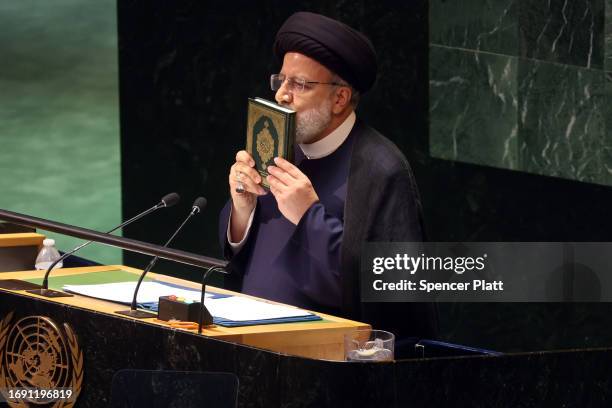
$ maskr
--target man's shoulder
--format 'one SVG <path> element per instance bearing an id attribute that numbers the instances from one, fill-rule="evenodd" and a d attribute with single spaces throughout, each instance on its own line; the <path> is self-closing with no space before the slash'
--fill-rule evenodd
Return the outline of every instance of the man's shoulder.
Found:
<path id="1" fill-rule="evenodd" d="M 375 129 L 358 120 L 356 127 L 355 141 L 353 146 L 352 161 L 357 167 L 366 167 L 371 174 L 391 174 L 410 169 L 407 159 L 395 144 Z"/>

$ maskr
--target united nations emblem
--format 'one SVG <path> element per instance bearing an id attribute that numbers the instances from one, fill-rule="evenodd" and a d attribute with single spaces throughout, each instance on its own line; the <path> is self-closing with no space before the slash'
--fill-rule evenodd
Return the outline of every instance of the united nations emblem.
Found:
<path id="1" fill-rule="evenodd" d="M 72 407 L 81 388 L 83 377 L 83 355 L 78 345 L 76 335 L 67 323 L 60 329 L 50 318 L 41 316 L 31 316 L 23 318 L 11 326 L 12 311 L 0 323 L 0 388 L 10 407 L 27 407 L 33 405 L 44 405 L 55 408 Z M 22 397 L 6 396 L 7 390 L 20 390 Z M 56 390 L 70 390 L 70 398 L 65 398 L 66 393 L 59 394 Z"/>

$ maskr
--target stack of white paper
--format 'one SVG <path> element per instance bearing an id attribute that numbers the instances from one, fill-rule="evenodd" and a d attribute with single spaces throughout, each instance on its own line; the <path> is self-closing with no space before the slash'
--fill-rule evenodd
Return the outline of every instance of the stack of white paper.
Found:
<path id="1" fill-rule="evenodd" d="M 239 322 L 310 316 L 309 312 L 299 309 L 283 305 L 278 305 L 240 296 L 232 296 L 216 298 L 207 293 L 205 302 L 205 306 L 214 317 Z M 136 282 L 117 283 L 86 285 L 64 285 L 63 289 L 70 292 L 86 296 L 121 303 L 131 304 Z M 158 302 L 159 297 L 173 295 L 198 303 L 201 299 L 201 291 L 167 285 L 159 282 L 142 282 L 137 299 L 138 303 L 153 303 Z"/>
<path id="2" fill-rule="evenodd" d="M 234 321 L 245 321 L 275 319 L 308 316 L 312 313 L 287 306 L 272 304 L 241 296 L 232 296 L 221 298 L 211 298 L 205 300 L 205 305 L 211 314 L 216 317 Z"/>
<path id="3" fill-rule="evenodd" d="M 122 282 L 120 283 L 99 284 L 91 285 L 64 285 L 63 289 L 70 292 L 90 297 L 122 303 L 131 303 L 136 285 L 136 282 Z M 138 292 L 137 303 L 149 303 L 158 302 L 160 296 L 165 296 L 174 295 L 195 302 L 201 301 L 201 291 L 196 289 L 192 290 L 185 288 L 180 288 L 158 282 L 142 282 Z"/>

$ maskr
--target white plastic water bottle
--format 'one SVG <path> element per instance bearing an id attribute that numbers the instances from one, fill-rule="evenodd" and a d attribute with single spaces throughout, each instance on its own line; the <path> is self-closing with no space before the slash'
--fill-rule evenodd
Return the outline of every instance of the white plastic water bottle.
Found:
<path id="1" fill-rule="evenodd" d="M 35 262 L 35 268 L 38 270 L 47 270 L 51 264 L 61 257 L 58 251 L 55 247 L 55 241 L 52 239 L 44 239 L 43 246 L 38 255 Z M 61 268 L 63 266 L 63 262 L 59 262 L 53 269 Z"/>

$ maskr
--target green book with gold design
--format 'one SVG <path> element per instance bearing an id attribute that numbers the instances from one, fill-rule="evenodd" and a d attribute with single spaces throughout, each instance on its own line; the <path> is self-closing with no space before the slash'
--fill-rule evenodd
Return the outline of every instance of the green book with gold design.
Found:
<path id="1" fill-rule="evenodd" d="M 247 134 L 246 151 L 251 154 L 255 162 L 255 167 L 261 176 L 263 188 L 270 189 L 266 179 L 268 175 L 267 167 L 274 164 L 273 157 L 281 157 L 293 163 L 296 116 L 295 111 L 272 102 L 261 98 L 249 98 L 248 103 Z"/>

